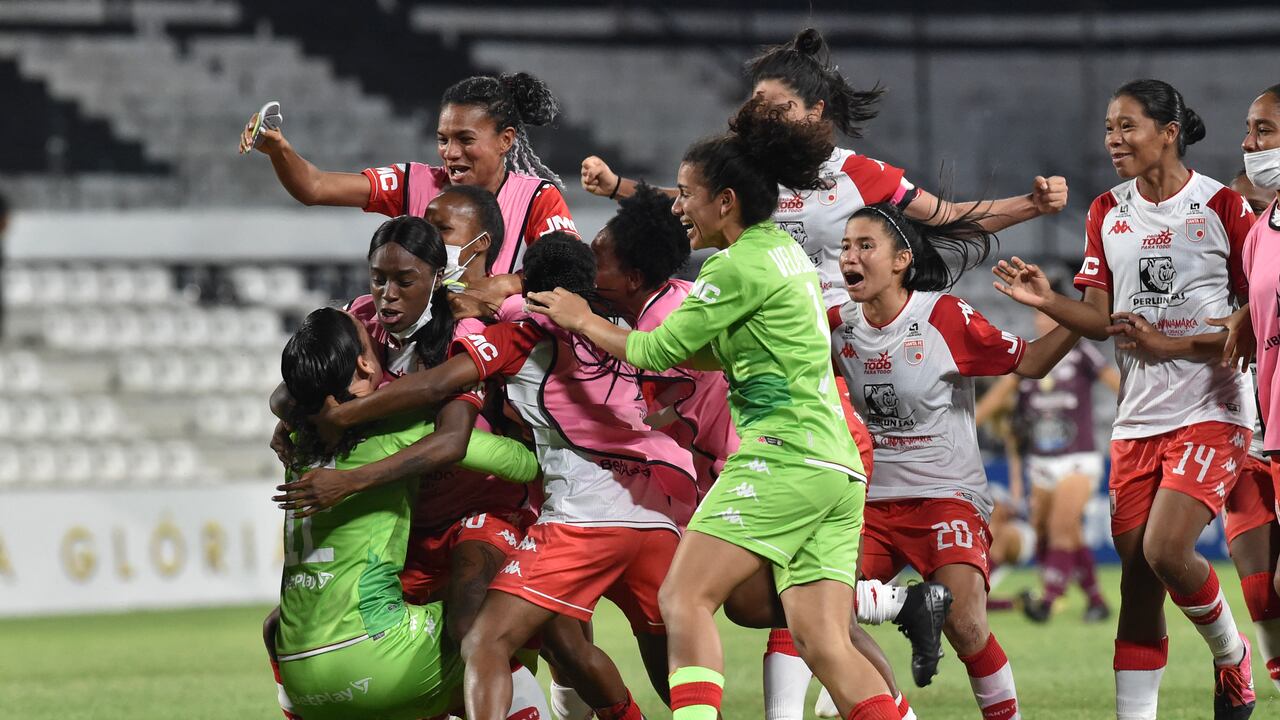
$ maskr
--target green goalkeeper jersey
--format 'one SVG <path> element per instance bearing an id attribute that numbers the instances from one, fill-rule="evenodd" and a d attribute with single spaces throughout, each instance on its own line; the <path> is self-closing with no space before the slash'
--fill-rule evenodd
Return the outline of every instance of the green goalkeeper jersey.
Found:
<path id="1" fill-rule="evenodd" d="M 789 234 L 767 221 L 748 227 L 734 244 L 707 258 L 685 301 L 651 332 L 630 332 L 626 348 L 627 360 L 638 367 L 659 372 L 696 356 L 702 365 L 708 345 L 729 379 L 731 412 L 744 448 L 750 443 L 766 443 L 862 477 L 862 465 L 844 418 L 830 362 L 830 335 L 818 274 L 806 255 Z"/>
<path id="2" fill-rule="evenodd" d="M 282 657 L 337 649 L 397 626 L 406 612 L 399 577 L 405 561 L 416 482 L 392 482 L 353 494 L 326 511 L 300 519 L 287 512 L 284 530 L 284 567 L 281 588 L 281 619 L 276 648 Z M 519 442 L 473 430 L 466 456 L 458 466 L 517 482 L 531 482 L 539 471 L 534 455 Z M 400 419 L 377 424 L 373 433 L 332 464 L 339 470 L 356 468 L 389 457 L 433 432 L 433 423 Z"/>

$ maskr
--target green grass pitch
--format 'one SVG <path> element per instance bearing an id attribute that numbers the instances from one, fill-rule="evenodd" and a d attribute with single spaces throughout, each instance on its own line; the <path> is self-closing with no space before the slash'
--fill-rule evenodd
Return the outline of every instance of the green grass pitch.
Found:
<path id="1" fill-rule="evenodd" d="M 259 627 L 267 607 L 236 608 L 9 620 L 0 621 L 0 715 L 25 720 L 129 719 L 133 720 L 278 719 L 274 687 L 261 645 Z M 1016 613 L 995 614 L 992 625 L 1012 662 L 1025 718 L 1067 720 L 1114 717 L 1111 661 L 1114 624 L 1086 625 L 1079 619 L 1084 606 L 1078 591 L 1072 591 L 1048 626 L 1033 626 Z M 1211 718 L 1212 678 L 1209 653 L 1191 625 L 1169 605 L 1171 661 L 1164 677 L 1160 702 L 1162 720 Z M 724 715 L 731 720 L 762 717 L 760 663 L 765 634 L 722 625 L 728 668 Z M 906 688 L 921 719 L 979 718 L 962 667 L 949 649 L 937 680 L 927 689 Z M 597 641 L 616 659 L 649 719 L 670 717 L 648 687 L 624 619 L 605 601 L 596 619 Z M 1280 718 L 1280 696 L 1268 678 L 1261 658 L 1254 656 L 1254 671 L 1260 701 L 1253 718 Z M 894 663 L 904 686 L 910 684 L 907 645 L 893 627 L 872 629 Z M 1238 622 L 1254 638 L 1233 568 L 1221 564 L 1218 571 Z M 1030 572 L 1016 572 L 1006 579 L 997 592 L 1012 593 L 1035 582 Z M 1111 601 L 1117 601 L 1118 572 L 1112 566 L 1101 573 Z M 811 688 L 806 717 L 811 717 L 816 685 Z"/>

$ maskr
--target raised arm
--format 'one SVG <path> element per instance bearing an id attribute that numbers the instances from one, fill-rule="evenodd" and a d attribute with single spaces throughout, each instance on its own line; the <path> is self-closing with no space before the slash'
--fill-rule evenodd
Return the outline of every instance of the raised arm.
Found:
<path id="1" fill-rule="evenodd" d="M 476 385 L 481 379 L 475 364 L 466 354 L 459 354 L 433 368 L 409 374 L 383 386 L 369 395 L 327 408 L 313 418 L 318 428 L 328 427 L 343 429 L 404 413 L 432 408 L 456 394 Z"/>
<path id="2" fill-rule="evenodd" d="M 633 195 L 639 182 L 635 180 L 622 177 L 613 172 L 605 161 L 597 156 L 590 156 L 583 160 L 581 168 L 581 183 L 583 188 L 593 194 L 607 198 L 619 200 Z M 674 199 L 677 194 L 676 188 L 656 187 L 656 189 Z"/>
<path id="3" fill-rule="evenodd" d="M 1059 325 L 1044 336 L 1028 343 L 1027 348 L 1015 371 L 1019 376 L 1038 379 L 1048 374 L 1077 343 L 1081 336 Z"/>
<path id="4" fill-rule="evenodd" d="M 256 149 L 268 156 L 279 181 L 292 197 L 309 207 L 314 205 L 363 207 L 368 203 L 370 196 L 370 181 L 361 173 L 332 172 L 322 171 L 297 153 L 279 129 L 262 129 Z M 249 123 L 242 136 L 242 144 L 246 142 L 246 136 L 252 133 L 253 124 Z"/>
<path id="5" fill-rule="evenodd" d="M 955 203 L 942 200 L 923 190 L 917 191 L 917 195 L 905 209 L 905 214 L 910 218 L 933 224 L 943 224 L 974 210 L 987 216 L 980 222 L 986 230 L 994 232 L 1040 216 L 1059 212 L 1067 205 L 1068 189 L 1065 178 L 1058 176 L 1045 177 L 1037 176 L 1033 181 L 1033 189 L 1029 194 L 995 200 L 962 202 Z"/>

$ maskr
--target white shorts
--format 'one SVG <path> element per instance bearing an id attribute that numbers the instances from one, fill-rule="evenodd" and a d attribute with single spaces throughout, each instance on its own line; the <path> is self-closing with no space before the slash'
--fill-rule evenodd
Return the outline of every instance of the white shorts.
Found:
<path id="1" fill-rule="evenodd" d="M 1083 452 L 1056 456 L 1042 456 L 1028 455 L 1025 460 L 1026 473 L 1033 487 L 1049 491 L 1055 490 L 1062 479 L 1069 475 L 1078 474 L 1088 478 L 1092 492 L 1096 492 L 1100 484 L 1104 465 L 1102 453 L 1097 452 Z"/>
<path id="2" fill-rule="evenodd" d="M 1017 564 L 1022 565 L 1029 565 L 1035 559 L 1037 548 L 1037 533 L 1029 523 L 1020 519 L 1013 519 L 1009 524 L 1011 531 L 1016 532 L 1021 539 Z"/>

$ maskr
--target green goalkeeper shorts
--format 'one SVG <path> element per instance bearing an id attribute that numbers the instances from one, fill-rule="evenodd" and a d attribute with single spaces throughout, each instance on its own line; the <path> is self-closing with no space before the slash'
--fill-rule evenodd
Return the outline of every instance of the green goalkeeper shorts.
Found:
<path id="1" fill-rule="evenodd" d="M 772 564 L 777 591 L 820 580 L 834 580 L 854 586 L 858 551 L 862 531 L 866 484 L 862 478 L 837 469 L 837 465 L 784 452 L 762 444 L 750 443 L 729 457 L 719 478 L 701 502 L 687 528 L 729 542 L 767 559 Z"/>
<path id="2" fill-rule="evenodd" d="M 374 718 L 378 720 L 415 720 L 444 714 L 462 706 L 463 664 L 458 650 L 445 636 L 443 604 L 437 602 L 422 606 L 407 604 L 405 614 L 400 624 L 380 634 L 341 648 L 315 654 L 302 653 L 281 658 L 280 669 L 283 684 L 296 712 L 307 720 Z"/>

